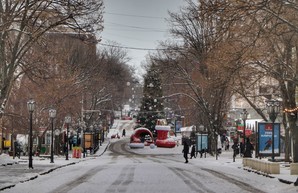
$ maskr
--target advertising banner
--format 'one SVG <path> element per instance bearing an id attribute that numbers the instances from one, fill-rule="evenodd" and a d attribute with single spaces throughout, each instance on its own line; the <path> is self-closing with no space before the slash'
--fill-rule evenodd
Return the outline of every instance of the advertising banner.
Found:
<path id="1" fill-rule="evenodd" d="M 271 123 L 258 123 L 258 132 L 259 142 L 258 151 L 260 156 L 262 156 L 267 157 L 272 156 L 272 134 L 273 124 Z M 280 123 L 274 123 L 274 154 L 275 156 L 279 156 L 280 154 Z"/>
<path id="2" fill-rule="evenodd" d="M 181 133 L 182 121 L 175 121 L 175 133 Z"/>
<path id="3" fill-rule="evenodd" d="M 197 140 L 196 146 L 197 145 L 196 149 L 197 151 L 201 151 L 203 149 L 208 149 L 208 135 L 206 134 L 198 134 L 197 136 L 196 134 Z"/>
<path id="4" fill-rule="evenodd" d="M 93 134 L 89 133 L 85 133 L 84 137 L 84 141 L 85 145 L 84 147 L 87 149 L 92 147 L 93 143 Z"/>

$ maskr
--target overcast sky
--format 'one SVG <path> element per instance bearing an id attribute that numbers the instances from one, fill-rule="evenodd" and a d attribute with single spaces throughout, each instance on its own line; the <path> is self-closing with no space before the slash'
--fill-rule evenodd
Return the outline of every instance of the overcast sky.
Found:
<path id="1" fill-rule="evenodd" d="M 136 68 L 141 75 L 145 72 L 141 68 L 141 62 L 145 60 L 145 57 L 149 51 L 145 49 L 156 49 L 159 41 L 166 40 L 168 37 L 168 24 L 165 20 L 168 16 L 168 11 L 175 12 L 179 11 L 180 7 L 187 3 L 183 0 L 104 0 L 105 5 L 104 22 L 104 30 L 102 34 L 102 43 L 107 43 L 107 41 L 114 41 L 120 44 L 121 46 L 130 48 L 132 49 L 127 49 L 129 57 L 131 58 L 130 64 Z"/>

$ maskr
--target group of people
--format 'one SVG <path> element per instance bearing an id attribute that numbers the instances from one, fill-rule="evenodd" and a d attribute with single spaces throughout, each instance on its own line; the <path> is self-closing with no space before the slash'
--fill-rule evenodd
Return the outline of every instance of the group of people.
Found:
<path id="1" fill-rule="evenodd" d="M 239 141 L 234 141 L 234 143 L 232 147 L 233 151 L 234 149 L 234 155 L 232 156 L 236 157 L 240 152 L 240 156 L 243 157 L 252 157 L 252 153 L 254 149 L 254 147 L 250 141 L 250 139 L 248 138 L 246 138 L 246 142 L 243 144 L 241 141 L 239 145 L 238 142 Z"/>
<path id="2" fill-rule="evenodd" d="M 247 137 L 244 145 L 243 143 L 238 144 L 238 141 L 235 140 L 233 145 L 232 148 L 234 151 L 233 157 L 235 158 L 237 154 L 239 154 L 244 157 L 252 157 L 252 153 L 254 149 L 254 147 L 250 141 L 249 137 L 248 139 Z M 185 163 L 188 163 L 188 157 L 190 146 L 188 142 L 186 141 L 184 141 L 183 144 L 183 150 L 182 152 L 185 159 Z M 195 145 L 192 145 L 190 156 L 190 159 L 194 158 L 192 157 L 196 158 L 196 152 Z M 228 146 L 226 150 L 228 150 L 229 146 Z"/>

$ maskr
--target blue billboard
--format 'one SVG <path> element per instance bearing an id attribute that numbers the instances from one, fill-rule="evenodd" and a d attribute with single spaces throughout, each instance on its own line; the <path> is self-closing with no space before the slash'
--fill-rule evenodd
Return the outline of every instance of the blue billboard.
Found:
<path id="1" fill-rule="evenodd" d="M 205 150 L 203 149 L 208 149 L 208 135 L 206 134 L 197 134 L 196 137 L 197 138 L 196 141 L 197 141 L 196 146 L 197 146 L 196 149 L 197 151 L 201 151 L 202 149 Z"/>
<path id="2" fill-rule="evenodd" d="M 181 133 L 182 121 L 175 121 L 175 133 Z"/>
<path id="3" fill-rule="evenodd" d="M 265 157 L 272 156 L 272 130 L 274 126 L 274 154 L 275 156 L 279 156 L 280 154 L 280 123 L 274 123 L 274 125 L 271 123 L 260 123 L 259 121 L 258 126 L 258 149 L 259 155 Z"/>

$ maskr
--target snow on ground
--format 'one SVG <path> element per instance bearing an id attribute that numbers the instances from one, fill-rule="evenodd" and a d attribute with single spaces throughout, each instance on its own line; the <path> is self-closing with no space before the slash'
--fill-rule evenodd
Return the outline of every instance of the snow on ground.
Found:
<path id="1" fill-rule="evenodd" d="M 297 177 L 296 175 L 290 175 L 289 167 L 281 166 L 281 174 L 277 175 L 271 175 L 276 178 L 272 179 L 275 183 L 268 184 L 269 178 L 252 172 L 244 171 L 242 164 L 242 158 L 237 155 L 235 162 L 233 162 L 232 155 L 232 150 L 224 151 L 217 158 L 209 155 L 208 153 L 206 157 L 200 158 L 190 159 L 189 162 L 198 166 L 202 165 L 208 168 L 220 168 L 220 171 L 226 173 L 231 176 L 238 176 L 243 173 L 245 177 L 249 177 L 252 181 L 256 179 L 264 183 L 264 189 L 268 192 L 297 192 L 298 189 L 293 184 L 287 185 L 278 181 L 279 178 L 290 181 L 295 182 Z M 55 184 L 57 180 L 62 184 L 67 184 L 69 179 L 76 175 L 80 176 L 87 171 L 82 171 L 78 164 L 83 164 L 89 168 L 91 173 L 94 169 L 94 172 L 102 169 L 101 174 L 106 171 L 102 168 L 94 167 L 96 162 L 104 167 L 104 166 L 110 162 L 107 156 L 102 156 L 97 159 L 90 158 L 92 157 L 76 159 L 70 156 L 70 160 L 66 161 L 64 157 L 55 157 L 55 163 L 53 167 L 63 166 L 72 163 L 77 163 L 77 164 L 66 167 L 64 175 L 55 176 Z M 179 159 L 181 156 L 181 162 L 176 165 L 182 170 L 189 170 L 190 164 L 183 164 L 184 161 L 182 151 L 183 146 L 178 144 L 178 146 L 171 148 L 164 148 L 145 146 L 144 148 L 136 149 L 131 149 L 127 146 L 128 149 L 139 154 L 153 154 L 160 155 L 171 154 L 176 155 Z M 125 120 L 116 120 L 114 125 L 107 135 L 107 137 L 117 133 L 122 134 L 122 129 L 126 127 L 126 138 L 129 138 L 133 130 L 133 122 Z M 20 191 L 24 188 L 29 189 L 32 184 L 38 184 L 39 180 L 48 182 L 49 189 L 53 181 L 52 177 L 55 172 L 51 173 L 38 178 L 29 183 L 23 183 L 10 190 L 5 190 L 4 192 L 16 192 Z M 50 166 L 49 159 L 41 159 L 34 156 L 33 164 L 40 166 Z M 3 153 L 0 157 L 0 164 L 2 164 L 16 161 L 20 161 L 17 157 L 15 160 Z M 110 142 L 107 138 L 97 153 L 99 156 Z M 132 161 L 123 157 L 117 164 L 126 165 Z M 113 173 L 105 173 L 107 179 L 112 179 L 119 175 L 117 175 Z M 42 191 L 45 187 L 39 187 L 34 187 L 34 192 Z M 24 180 L 24 176 L 14 176 L 14 178 L 20 181 Z M 98 183 L 97 181 L 93 182 L 90 178 L 88 183 Z M 101 179 L 104 185 L 109 183 L 104 181 L 106 179 Z M 90 162 L 85 162 L 86 158 L 90 160 Z M 244 178 L 239 178 L 239 181 L 246 179 Z M 26 159 L 26 157 L 21 157 L 21 160 Z M 179 135 L 176 139 L 176 141 L 180 139 Z M 154 168 L 150 168 L 154 173 Z M 79 188 L 76 192 L 81 192 Z M 109 139 L 112 141 L 117 139 Z M 64 192 L 61 186 L 62 190 L 59 192 Z M 152 184 L 154 181 L 152 178 Z M 94 192 L 98 192 L 95 189 Z"/>

